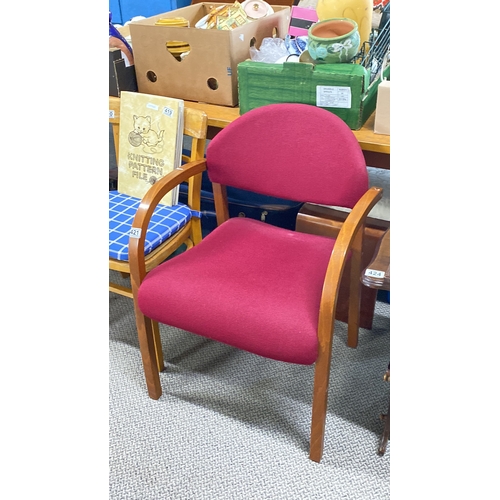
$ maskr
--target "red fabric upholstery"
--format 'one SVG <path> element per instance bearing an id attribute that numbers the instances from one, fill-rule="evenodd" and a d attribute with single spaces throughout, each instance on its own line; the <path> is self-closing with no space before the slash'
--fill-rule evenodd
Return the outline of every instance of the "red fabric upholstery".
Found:
<path id="1" fill-rule="evenodd" d="M 365 160 L 358 142 L 351 130 L 340 118 L 330 112 L 312 105 L 300 104 L 272 104 L 248 111 L 219 132 L 209 144 L 206 155 L 208 175 L 211 181 L 271 196 L 302 202 L 308 202 L 352 208 L 368 188 L 368 177 Z"/>
<path id="2" fill-rule="evenodd" d="M 317 330 L 320 298 L 327 265 L 334 243 L 334 239 L 291 231 L 247 218 L 232 218 L 217 228 L 194 247 L 157 267 L 147 275 L 139 289 L 138 304 L 142 312 L 150 318 L 272 359 L 302 364 L 311 364 L 316 360 L 318 349 Z"/>

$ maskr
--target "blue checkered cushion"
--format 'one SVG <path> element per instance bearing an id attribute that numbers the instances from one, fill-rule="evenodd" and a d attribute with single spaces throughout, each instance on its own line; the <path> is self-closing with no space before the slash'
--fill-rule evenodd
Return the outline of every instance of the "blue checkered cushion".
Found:
<path id="1" fill-rule="evenodd" d="M 126 262 L 128 257 L 129 234 L 135 214 L 140 204 L 140 199 L 119 193 L 115 191 L 109 191 L 109 257 Z M 192 213 L 191 209 L 182 203 L 172 206 L 158 205 L 154 212 L 148 227 L 145 243 L 145 254 L 148 254 L 184 226 L 191 219 Z"/>

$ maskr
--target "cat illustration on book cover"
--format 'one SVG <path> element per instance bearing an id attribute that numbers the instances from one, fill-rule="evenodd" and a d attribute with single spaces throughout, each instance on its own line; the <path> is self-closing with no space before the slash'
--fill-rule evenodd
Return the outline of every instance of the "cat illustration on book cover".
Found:
<path id="1" fill-rule="evenodd" d="M 151 116 L 141 116 L 133 115 L 134 123 L 134 130 L 129 133 L 129 140 L 130 144 L 135 147 L 143 146 L 143 151 L 146 153 L 161 153 L 163 149 L 164 143 L 163 134 L 164 136 L 164 130 L 157 132 L 152 129 L 151 120 Z"/>

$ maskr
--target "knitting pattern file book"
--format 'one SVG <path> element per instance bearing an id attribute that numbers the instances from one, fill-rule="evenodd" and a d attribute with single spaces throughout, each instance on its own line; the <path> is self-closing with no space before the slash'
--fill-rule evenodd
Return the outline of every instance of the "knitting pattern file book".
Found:
<path id="1" fill-rule="evenodd" d="M 184 101 L 179 99 L 134 92 L 128 92 L 122 91 L 120 98 L 120 123 L 118 173 L 118 192 L 124 194 L 138 198 L 142 198 L 154 183 L 181 165 L 184 121 Z M 169 206 L 177 204 L 178 198 L 178 187 L 166 194 L 161 203 Z"/>

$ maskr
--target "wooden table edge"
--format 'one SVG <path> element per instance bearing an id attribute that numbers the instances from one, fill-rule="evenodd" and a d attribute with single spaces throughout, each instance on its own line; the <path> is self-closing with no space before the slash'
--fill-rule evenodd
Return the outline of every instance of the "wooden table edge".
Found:
<path id="1" fill-rule="evenodd" d="M 375 134 L 373 130 L 374 126 L 375 113 L 373 113 L 359 130 L 352 130 L 363 150 L 390 155 L 390 135 Z M 239 111 L 239 107 L 230 107 L 190 101 L 185 100 L 185 106 L 203 110 L 207 113 L 208 119 L 208 125 L 212 127 L 221 129 L 225 127 L 235 119 L 240 116 Z"/>
<path id="2" fill-rule="evenodd" d="M 368 119 L 360 130 L 353 130 L 362 150 L 378 153 L 390 155 L 390 136 L 373 133 L 375 114 L 374 112 Z M 208 117 L 208 126 L 220 129 L 225 127 L 230 123 L 240 116 L 239 111 L 239 107 L 231 107 L 184 100 L 185 106 L 188 107 L 205 111 Z"/>

